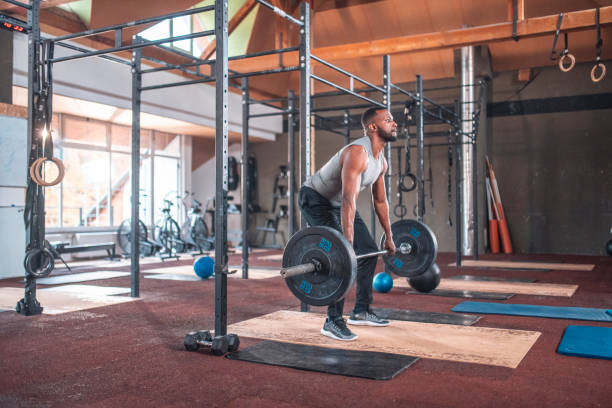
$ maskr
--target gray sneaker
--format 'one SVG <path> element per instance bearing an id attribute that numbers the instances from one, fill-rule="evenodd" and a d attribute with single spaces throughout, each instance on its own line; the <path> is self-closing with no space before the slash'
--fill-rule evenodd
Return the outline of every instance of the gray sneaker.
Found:
<path id="1" fill-rule="evenodd" d="M 327 318 L 321 331 L 322 334 L 337 340 L 346 341 L 351 341 L 355 340 L 359 337 L 352 332 L 346 325 L 346 323 L 342 317 L 339 317 L 334 320 L 330 320 Z"/>
<path id="2" fill-rule="evenodd" d="M 384 326 L 388 326 L 390 324 L 389 320 L 386 320 L 378 317 L 377 315 L 370 311 L 364 311 L 358 313 L 352 312 L 348 320 L 348 323 L 354 325 Z"/>

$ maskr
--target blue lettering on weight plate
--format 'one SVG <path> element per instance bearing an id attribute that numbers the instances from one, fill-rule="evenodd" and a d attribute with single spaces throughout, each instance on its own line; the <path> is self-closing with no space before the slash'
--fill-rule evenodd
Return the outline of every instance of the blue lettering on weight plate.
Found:
<path id="1" fill-rule="evenodd" d="M 396 258 L 393 262 L 393 264 L 396 268 L 401 269 L 403 265 L 403 262 L 398 258 Z"/>
<path id="2" fill-rule="evenodd" d="M 304 293 L 309 294 L 311 293 L 312 289 L 312 285 L 305 281 L 302 281 L 300 287 L 300 288 Z"/>
<path id="3" fill-rule="evenodd" d="M 328 253 L 331 249 L 332 243 L 324 238 L 321 238 L 321 240 L 319 244 L 319 247 Z"/>
<path id="4" fill-rule="evenodd" d="M 414 238 L 418 238 L 421 234 L 421 232 L 417 230 L 417 229 L 413 227 L 410 232 L 410 236 L 411 234 Z"/>

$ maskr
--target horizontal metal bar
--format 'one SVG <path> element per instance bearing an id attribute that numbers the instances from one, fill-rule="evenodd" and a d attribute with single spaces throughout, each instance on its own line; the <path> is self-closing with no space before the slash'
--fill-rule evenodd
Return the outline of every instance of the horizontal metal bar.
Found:
<path id="1" fill-rule="evenodd" d="M 207 31 L 199 32 L 180 36 L 167 38 L 153 41 L 148 41 L 141 43 L 133 44 L 120 47 L 88 52 L 90 53 L 77 54 L 69 56 L 51 59 L 46 61 L 53 63 L 62 62 L 70 60 L 88 57 L 101 55 L 109 53 L 124 51 L 156 45 L 166 42 L 172 42 L 201 37 L 205 36 L 214 35 L 215 31 L 213 30 L 209 30 Z"/>
<path id="2" fill-rule="evenodd" d="M 129 61 L 116 57 L 105 55 L 99 55 L 100 58 L 106 59 L 113 62 L 120 63 L 126 65 L 131 66 L 131 63 Z M 89 52 L 90 50 L 69 44 L 60 42 L 55 45 L 81 52 Z"/>
<path id="3" fill-rule="evenodd" d="M 267 7 L 280 16 L 294 23 L 299 26 L 303 26 L 304 24 L 302 21 L 298 20 L 291 16 L 281 9 L 263 0 L 255 0 L 259 3 Z"/>
<path id="4" fill-rule="evenodd" d="M 228 57 L 228 61 L 240 60 L 250 58 L 262 56 L 279 54 L 287 52 L 295 51 L 299 51 L 299 47 L 288 47 L 290 48 L 285 48 L 274 50 L 270 50 L 259 52 L 254 53 Z"/>
<path id="5" fill-rule="evenodd" d="M 361 105 L 349 105 L 330 107 L 313 108 L 312 107 L 311 112 L 326 112 L 333 111 L 344 110 L 363 109 L 371 107 L 371 104 L 363 104 Z M 391 106 L 397 106 L 404 105 L 404 102 L 396 102 L 391 104 L 393 105 Z"/>
<path id="6" fill-rule="evenodd" d="M 320 115 L 313 113 L 313 116 L 317 117 L 325 121 L 330 122 L 334 124 L 339 127 L 344 127 L 347 126 L 343 123 L 337 121 L 332 118 L 330 118 Z"/>
<path id="7" fill-rule="evenodd" d="M 322 126 L 317 126 L 316 124 L 312 126 L 316 129 L 317 129 L 330 132 L 344 137 L 345 136 L 344 132 L 337 131 L 333 129 Z"/>
<path id="8" fill-rule="evenodd" d="M 328 62 L 316 56 L 311 54 L 311 59 L 317 61 L 326 66 L 346 75 L 364 84 L 369 86 L 373 89 L 380 91 L 380 92 L 385 93 L 385 89 L 378 87 L 363 79 Z"/>
<path id="9" fill-rule="evenodd" d="M 396 89 L 400 93 L 410 97 L 414 99 L 417 99 L 417 97 L 413 94 L 411 92 L 407 91 L 396 85 L 392 83 L 390 85 L 392 89 Z"/>
<path id="10" fill-rule="evenodd" d="M 215 78 L 208 79 L 200 79 L 187 81 L 183 81 L 163 84 L 140 87 L 140 91 L 144 91 L 160 89 L 168 88 L 172 87 L 189 85 L 202 83 L 206 83 L 215 82 Z"/>
<path id="11" fill-rule="evenodd" d="M 288 96 L 283 98 L 272 98 L 263 100 L 253 99 L 254 98 L 249 99 L 249 104 L 262 104 L 271 103 L 284 102 L 289 100 Z M 297 98 L 292 98 L 295 99 Z"/>
<path id="12" fill-rule="evenodd" d="M 429 98 L 424 96 L 423 95 L 423 99 L 433 105 L 441 109 L 454 116 L 457 116 L 457 114 L 453 111 L 435 102 Z"/>
<path id="13" fill-rule="evenodd" d="M 345 92 L 351 95 L 366 101 L 382 108 L 386 108 L 386 105 L 382 103 L 363 96 L 358 94 L 332 82 L 317 76 L 311 74 L 310 77 L 321 82 L 340 90 Z"/>
<path id="14" fill-rule="evenodd" d="M 215 62 L 207 61 L 197 62 L 182 64 L 169 64 L 169 63 L 151 58 L 147 58 L 143 56 L 143 58 L 157 63 L 165 63 L 166 66 L 162 67 L 146 69 L 145 70 L 141 70 L 141 74 L 144 74 L 156 72 L 172 70 L 181 70 L 184 68 L 186 68 L 212 64 Z M 194 71 L 193 74 L 198 75 Z"/>
<path id="15" fill-rule="evenodd" d="M 87 36 L 117 29 L 130 27 L 138 25 L 146 24 L 172 18 L 214 10 L 214 5 L 192 9 L 168 14 L 129 22 L 100 28 L 62 36 L 54 38 L 52 41 L 62 41 L 75 38 Z"/>
<path id="16" fill-rule="evenodd" d="M 28 4 L 13 0 L 0 0 L 20 7 L 22 7 L 26 9 L 31 10 L 32 8 L 30 4 Z"/>
<path id="17" fill-rule="evenodd" d="M 457 145 L 457 144 L 453 142 L 450 143 L 446 142 L 448 143 L 431 143 L 423 144 L 423 147 L 444 147 L 453 146 Z M 459 145 L 467 145 L 472 144 L 474 143 L 468 142 L 460 142 Z M 410 148 L 414 148 L 417 149 L 418 147 L 416 143 L 410 145 Z M 406 147 L 402 146 L 398 146 L 398 147 L 403 149 Z"/>
<path id="18" fill-rule="evenodd" d="M 237 74 L 229 75 L 229 79 L 241 78 L 255 76 L 271 74 L 289 72 L 301 70 L 299 66 L 294 66 L 292 67 L 286 67 L 274 69 L 259 71 L 247 73 L 241 73 Z"/>
<path id="19" fill-rule="evenodd" d="M 456 116 L 455 112 L 450 110 L 428 98 L 423 95 L 423 99 L 433 105 L 445 111 L 454 116 Z M 396 90 L 403 94 L 412 98 L 416 100 L 418 97 L 414 94 L 410 92 L 405 90 L 394 84 L 391 84 L 391 87 Z"/>
<path id="20" fill-rule="evenodd" d="M 323 97 L 327 97 L 340 96 L 345 95 L 345 92 L 341 91 L 328 91 L 330 92 L 325 92 L 314 94 L 316 95 L 311 95 L 311 99 L 314 99 Z M 251 99 L 251 101 L 256 101 L 255 104 L 263 103 L 268 102 L 266 103 L 270 103 L 286 101 L 290 98 L 284 97 L 282 98 L 273 98 L 262 100 Z M 375 89 L 365 88 L 361 88 L 357 91 L 362 92 L 379 92 Z M 299 94 L 292 99 L 296 100 L 299 99 Z"/>
<path id="21" fill-rule="evenodd" d="M 204 61 L 199 58 L 185 51 L 172 47 L 161 44 L 155 44 L 155 47 L 162 49 L 168 52 L 170 52 L 182 57 L 194 60 L 195 61 Z"/>
<path id="22" fill-rule="evenodd" d="M 183 81 L 164 84 L 148 86 L 139 88 L 142 91 L 153 90 L 178 86 L 189 85 L 201 83 L 206 83 L 215 82 L 215 78 L 211 78 L 207 79 L 203 79 L 187 81 Z M 295 71 L 301 69 L 298 67 L 288 67 L 286 68 L 278 68 L 278 69 L 262 71 L 229 75 L 227 79 L 233 79 L 253 76 L 270 74 L 286 72 Z"/>
<path id="23" fill-rule="evenodd" d="M 254 118 L 268 117 L 282 115 L 290 113 L 289 111 L 283 110 L 285 111 L 272 112 L 259 114 L 255 114 L 249 115 L 249 119 Z M 298 113 L 298 111 L 293 111 L 294 114 Z"/>
<path id="24" fill-rule="evenodd" d="M 258 99 L 249 98 L 247 102 L 250 105 L 261 105 L 280 110 L 285 110 L 283 109 L 285 108 L 274 105 L 273 104 L 266 101 L 256 100 Z M 277 104 L 279 102 L 286 102 L 289 100 L 286 98 L 278 98 Z"/>

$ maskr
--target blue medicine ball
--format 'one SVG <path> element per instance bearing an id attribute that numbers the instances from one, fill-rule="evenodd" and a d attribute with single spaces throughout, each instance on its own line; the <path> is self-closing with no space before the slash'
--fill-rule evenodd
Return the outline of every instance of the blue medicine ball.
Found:
<path id="1" fill-rule="evenodd" d="M 384 272 L 380 272 L 375 275 L 373 281 L 373 288 L 377 291 L 383 293 L 390 291 L 393 286 L 393 279 L 388 273 Z"/>
<path id="2" fill-rule="evenodd" d="M 202 279 L 206 279 L 212 276 L 214 272 L 214 261 L 210 256 L 205 256 L 195 260 L 194 265 L 194 271 L 196 275 Z"/>

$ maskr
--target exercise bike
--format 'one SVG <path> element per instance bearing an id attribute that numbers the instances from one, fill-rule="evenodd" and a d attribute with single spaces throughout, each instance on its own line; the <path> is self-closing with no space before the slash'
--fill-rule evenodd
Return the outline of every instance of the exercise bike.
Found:
<path id="1" fill-rule="evenodd" d="M 214 244 L 214 238 L 209 237 L 209 233 L 208 228 L 204 220 L 202 210 L 202 203 L 198 200 L 194 198 L 192 192 L 191 197 L 191 202 L 185 220 L 181 229 L 181 236 L 185 243 L 190 247 L 198 250 L 201 255 L 205 251 L 213 250 Z M 187 208 L 184 197 L 181 200 L 185 208 Z"/>

